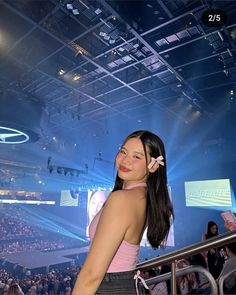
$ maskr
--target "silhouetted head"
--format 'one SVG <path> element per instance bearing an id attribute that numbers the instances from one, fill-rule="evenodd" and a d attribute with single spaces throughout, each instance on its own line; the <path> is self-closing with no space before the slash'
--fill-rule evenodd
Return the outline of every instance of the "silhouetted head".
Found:
<path id="1" fill-rule="evenodd" d="M 213 221 L 209 221 L 207 225 L 207 231 L 206 238 L 208 238 L 213 237 L 218 235 L 218 228 L 217 224 Z"/>

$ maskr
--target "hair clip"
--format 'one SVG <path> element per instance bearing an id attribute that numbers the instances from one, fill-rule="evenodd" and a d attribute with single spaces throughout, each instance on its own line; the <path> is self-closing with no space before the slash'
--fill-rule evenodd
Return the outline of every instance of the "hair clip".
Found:
<path id="1" fill-rule="evenodd" d="M 148 166 L 148 169 L 151 169 L 152 167 L 156 162 L 160 165 L 164 166 L 164 162 L 161 160 L 164 160 L 163 156 L 161 154 L 159 157 L 155 158 L 151 157 L 151 161 Z"/>

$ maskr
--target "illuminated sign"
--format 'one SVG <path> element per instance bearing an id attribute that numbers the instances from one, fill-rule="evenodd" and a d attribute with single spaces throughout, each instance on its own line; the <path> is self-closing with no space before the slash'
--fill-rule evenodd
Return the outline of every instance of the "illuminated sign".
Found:
<path id="1" fill-rule="evenodd" d="M 0 204 L 24 204 L 39 205 L 43 204 L 48 205 L 55 205 L 55 201 L 47 200 L 49 201 L 45 201 L 29 200 L 13 200 L 7 199 L 1 200 L 0 198 Z"/>
<path id="2" fill-rule="evenodd" d="M 29 136 L 25 133 L 21 131 L 14 129 L 1 126 L 0 127 L 0 143 L 7 144 L 18 144 L 27 142 L 29 140 Z"/>

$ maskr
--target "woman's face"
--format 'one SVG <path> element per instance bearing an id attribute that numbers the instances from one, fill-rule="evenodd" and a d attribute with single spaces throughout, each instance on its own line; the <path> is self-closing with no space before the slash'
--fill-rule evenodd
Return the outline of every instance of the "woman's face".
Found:
<path id="1" fill-rule="evenodd" d="M 124 181 L 124 185 L 133 185 L 140 182 L 146 182 L 148 173 L 146 160 L 142 142 L 139 138 L 129 138 L 121 148 L 116 158 L 116 166 L 118 170 L 118 176 Z M 150 157 L 151 156 L 147 155 L 148 159 L 147 158 L 148 164 L 150 161 Z"/>
<path id="2" fill-rule="evenodd" d="M 106 196 L 104 191 L 97 191 L 91 196 L 89 204 L 89 221 L 91 222 L 95 215 L 96 215 L 103 205 L 106 199 Z"/>
<path id="3" fill-rule="evenodd" d="M 216 234 L 217 232 L 217 227 L 218 226 L 214 225 L 210 228 L 210 230 L 212 234 Z"/>

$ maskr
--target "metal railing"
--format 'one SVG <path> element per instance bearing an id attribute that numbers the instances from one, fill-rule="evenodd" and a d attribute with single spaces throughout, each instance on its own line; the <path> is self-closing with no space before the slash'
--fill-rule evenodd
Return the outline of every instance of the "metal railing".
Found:
<path id="1" fill-rule="evenodd" d="M 187 257 L 192 256 L 198 253 L 206 251 L 210 249 L 222 246 L 228 243 L 235 242 L 236 240 L 236 230 L 225 233 L 204 241 L 188 246 L 183 248 L 149 260 L 138 264 L 136 270 L 148 269 L 166 264 L 171 264 L 171 295 L 177 295 L 176 284 L 176 273 L 179 271 L 176 271 L 176 261 Z M 219 292 L 215 293 L 216 294 Z"/>
<path id="2" fill-rule="evenodd" d="M 216 282 L 214 278 L 209 271 L 204 268 L 200 266 L 189 266 L 176 270 L 176 277 L 180 277 L 187 274 L 195 272 L 199 272 L 206 276 L 208 278 L 211 289 L 211 294 L 216 295 L 218 294 L 218 290 Z M 155 285 L 161 282 L 171 279 L 171 272 L 164 274 L 145 280 L 145 281 L 148 286 Z"/>
<path id="3" fill-rule="evenodd" d="M 230 276 L 234 276 L 234 280 L 236 283 L 236 267 L 235 265 L 235 269 L 221 277 L 219 280 L 219 295 L 224 295 L 224 289 L 223 291 L 224 283 L 225 279 L 229 278 Z"/>

